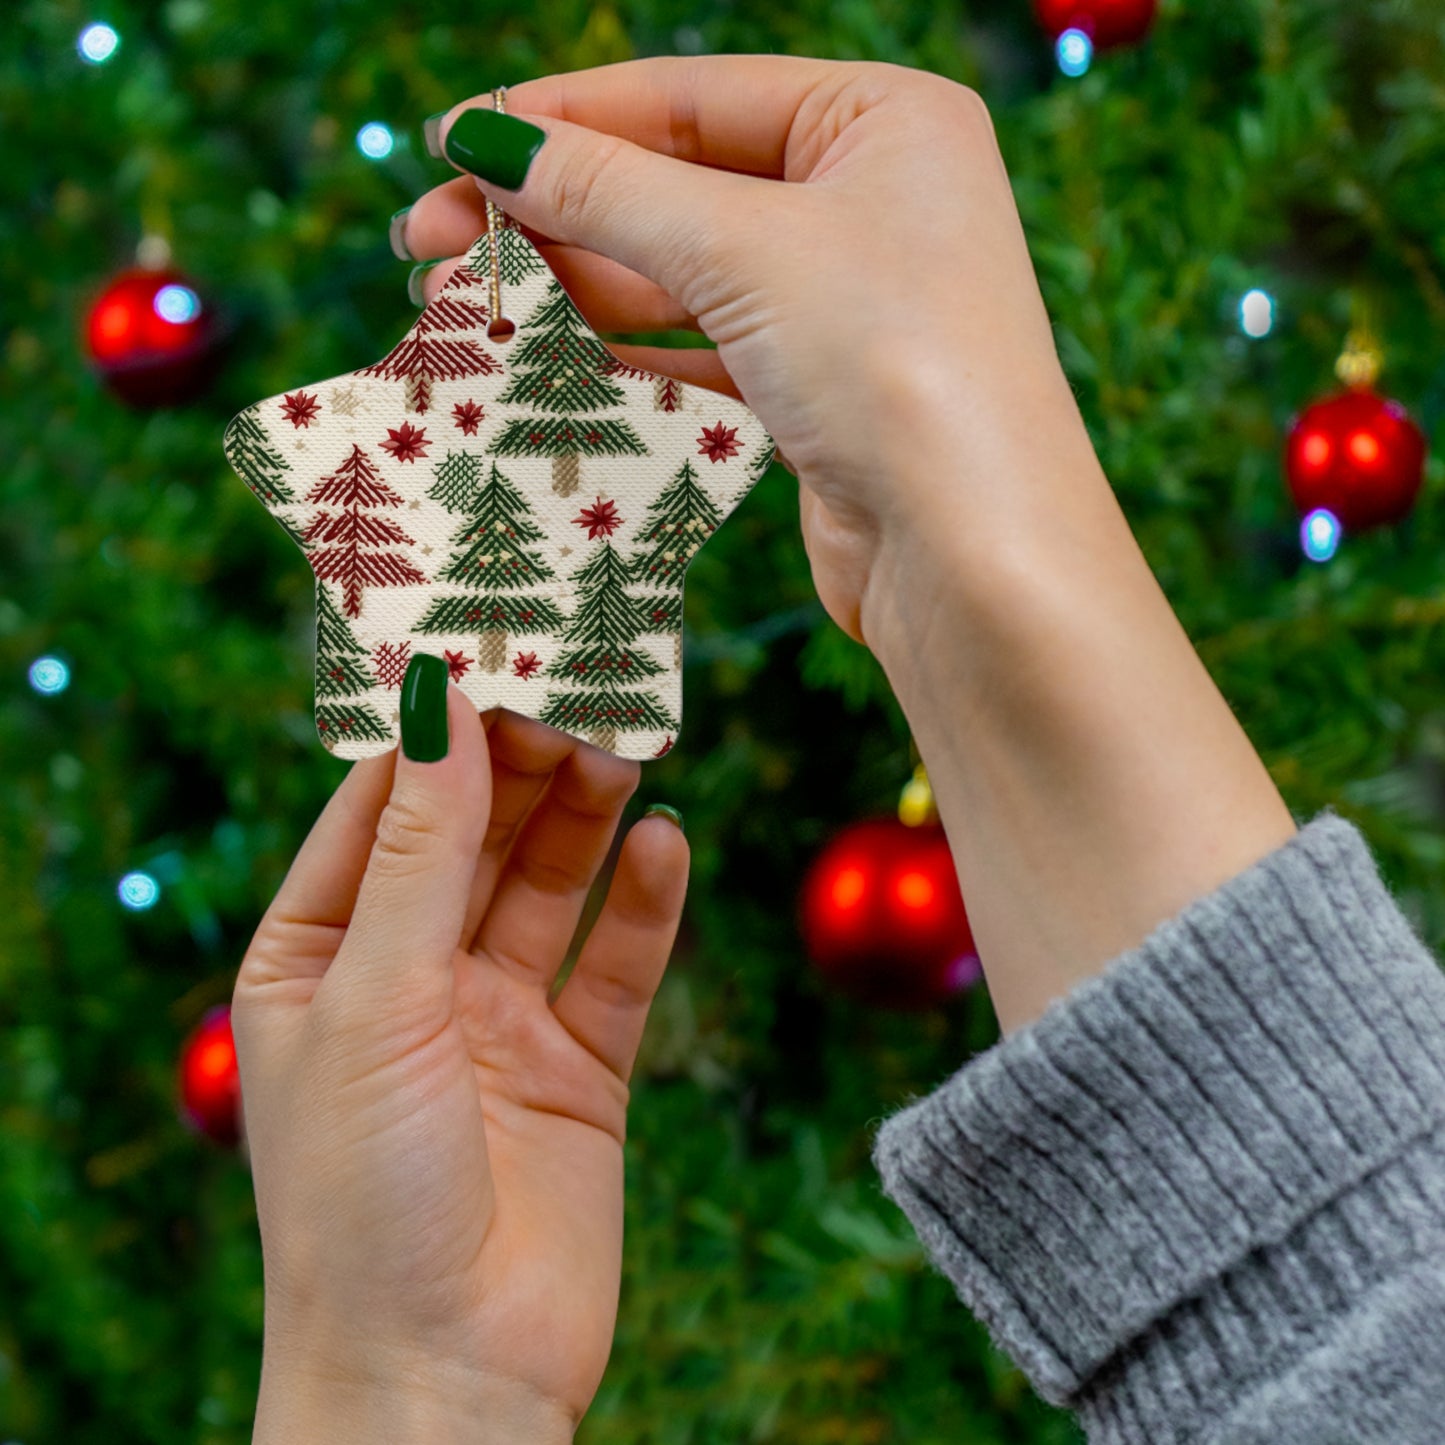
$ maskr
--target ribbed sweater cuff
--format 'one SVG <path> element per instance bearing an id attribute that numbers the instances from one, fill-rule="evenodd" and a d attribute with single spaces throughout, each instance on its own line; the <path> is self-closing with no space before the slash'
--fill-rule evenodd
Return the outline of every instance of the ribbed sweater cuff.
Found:
<path id="1" fill-rule="evenodd" d="M 1426 1153 L 1438 1156 L 1445 1105 L 1445 977 L 1392 900 L 1361 834 L 1327 811 L 1272 853 L 1159 927 L 1141 944 L 882 1125 L 872 1152 L 886 1192 L 908 1216 L 935 1264 L 1047 1401 L 1094 1408 L 1103 1438 L 1160 1440 L 1144 1424 L 1179 1416 L 1181 1394 L 1204 1416 L 1229 1407 L 1208 1390 L 1241 1383 L 1241 1361 L 1305 1349 L 1322 1313 L 1336 1315 L 1443 1231 L 1438 1165 L 1416 1167 Z M 1373 1188 L 1408 1204 L 1399 1223 L 1368 1197 Z"/>

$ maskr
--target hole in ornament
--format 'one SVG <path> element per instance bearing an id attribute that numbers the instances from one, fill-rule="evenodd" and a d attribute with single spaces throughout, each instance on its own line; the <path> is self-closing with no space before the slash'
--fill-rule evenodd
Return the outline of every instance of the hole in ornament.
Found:
<path id="1" fill-rule="evenodd" d="M 488 339 L 498 342 L 505 342 L 511 340 L 515 333 L 516 329 L 515 323 L 505 317 L 497 317 L 488 325 L 487 332 Z"/>

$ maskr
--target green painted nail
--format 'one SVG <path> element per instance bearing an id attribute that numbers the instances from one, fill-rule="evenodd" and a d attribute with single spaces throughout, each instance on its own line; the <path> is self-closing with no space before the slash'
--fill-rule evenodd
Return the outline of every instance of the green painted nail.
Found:
<path id="1" fill-rule="evenodd" d="M 445 110 L 428 117 L 423 121 L 423 134 L 425 146 L 429 154 L 436 159 L 444 159 L 440 138 L 440 124 L 446 114 Z"/>
<path id="2" fill-rule="evenodd" d="M 532 161 L 546 138 L 546 132 L 529 122 L 490 109 L 474 108 L 463 112 L 450 128 L 445 141 L 446 158 L 459 167 L 505 189 L 516 190 L 522 186 Z"/>
<path id="3" fill-rule="evenodd" d="M 645 811 L 644 817 L 659 814 L 665 816 L 677 826 L 679 830 L 685 832 L 682 815 L 678 810 L 668 805 L 660 803 L 653 803 Z"/>
<path id="4" fill-rule="evenodd" d="M 430 654 L 418 653 L 411 658 L 403 681 L 400 704 L 402 748 L 407 759 L 423 762 L 436 761 L 446 757 L 449 746 L 447 707 L 448 667 L 442 659 Z"/>
<path id="5" fill-rule="evenodd" d="M 401 261 L 412 261 L 416 259 L 408 250 L 405 239 L 406 218 L 412 207 L 408 206 L 400 209 L 393 214 L 389 223 L 389 242 L 394 255 Z"/>
<path id="6" fill-rule="evenodd" d="M 425 307 L 426 300 L 422 285 L 422 280 L 426 272 L 440 263 L 440 258 L 423 262 L 415 266 L 409 274 L 407 284 L 407 296 L 416 307 Z"/>

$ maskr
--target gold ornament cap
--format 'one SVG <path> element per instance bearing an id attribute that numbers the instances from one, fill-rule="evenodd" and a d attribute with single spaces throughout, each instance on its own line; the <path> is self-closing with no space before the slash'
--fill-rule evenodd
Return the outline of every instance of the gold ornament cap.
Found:
<path id="1" fill-rule="evenodd" d="M 925 766 L 920 763 L 915 769 L 912 777 L 904 786 L 901 792 L 898 807 L 898 816 L 901 822 L 908 826 L 920 826 L 938 822 L 939 816 Z"/>

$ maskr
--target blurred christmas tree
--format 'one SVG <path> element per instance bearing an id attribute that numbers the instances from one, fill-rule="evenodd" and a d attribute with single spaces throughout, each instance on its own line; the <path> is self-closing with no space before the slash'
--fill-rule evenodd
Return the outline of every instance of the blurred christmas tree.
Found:
<path id="1" fill-rule="evenodd" d="M 1438 122 L 1445 54 L 1436 0 L 1219 0 L 1166 4 L 1148 42 L 1094 59 L 1043 38 L 1022 0 L 602 1 L 457 7 L 115 0 L 98 15 L 67 1 L 20 0 L 1 57 L 5 505 L 0 517 L 0 878 L 0 1436 L 33 1445 L 238 1445 L 248 1439 L 259 1369 L 263 1281 L 249 1176 L 242 1162 L 190 1135 L 175 1117 L 175 1054 L 206 1008 L 227 1000 L 248 935 L 342 767 L 318 748 L 312 726 L 313 576 L 221 455 L 222 427 L 248 401 L 375 361 L 404 333 L 409 313 L 385 218 L 450 171 L 424 157 L 420 118 L 500 82 L 653 53 L 776 51 L 919 65 L 976 86 L 991 103 L 1066 364 L 1108 470 L 1166 591 L 1299 815 L 1330 804 L 1362 824 L 1427 940 L 1445 938 L 1445 525 L 1436 460 L 1410 519 L 1346 541 L 1327 564 L 1305 561 L 1279 466 L 1290 414 L 1326 390 L 1345 333 L 1366 305 L 1387 357 L 1381 384 L 1432 431 L 1445 391 L 1437 341 L 1445 316 L 1445 134 Z M 813 978 L 788 919 L 806 862 L 840 823 L 890 807 L 910 767 L 907 729 L 874 662 L 822 617 L 797 533 L 796 484 L 775 468 L 694 562 L 685 600 L 687 727 L 668 757 L 647 765 L 635 809 L 662 798 L 683 809 L 695 853 L 688 916 L 635 1076 L 622 1317 L 609 1374 L 580 1438 L 598 1442 L 1065 1442 L 1078 1437 L 991 1348 L 877 1186 L 866 1152 L 879 1114 L 931 1088 L 997 1035 L 981 992 L 923 1016 L 881 1014 L 830 996 Z M 143 245 L 220 303 L 231 351 L 208 395 L 182 408 L 128 411 L 85 368 L 80 337 L 85 307 Z M 255 456 L 253 485 L 283 485 L 285 467 Z"/>

